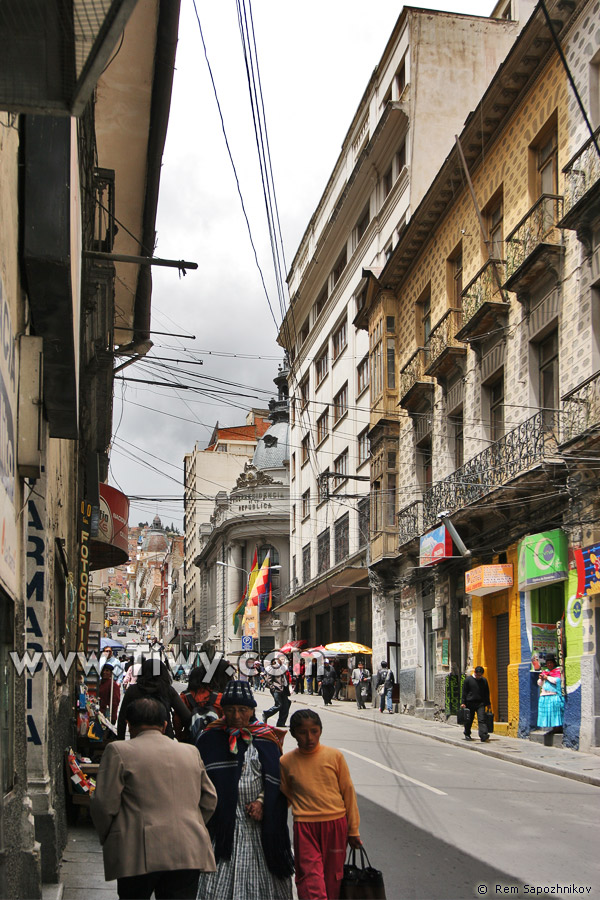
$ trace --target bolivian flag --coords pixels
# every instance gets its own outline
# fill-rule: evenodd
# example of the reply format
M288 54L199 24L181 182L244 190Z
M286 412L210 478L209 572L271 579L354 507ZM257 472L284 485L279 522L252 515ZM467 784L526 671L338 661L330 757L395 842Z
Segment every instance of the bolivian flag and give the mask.
M233 614L234 635L237 632L241 624L245 609L248 596L250 595L258 575L258 570L257 549L255 548L252 566L250 572L247 586L241 599Z
M272 607L272 590L270 564L270 552L268 552L263 562L250 592L250 602L255 606L259 605L259 611L270 611Z

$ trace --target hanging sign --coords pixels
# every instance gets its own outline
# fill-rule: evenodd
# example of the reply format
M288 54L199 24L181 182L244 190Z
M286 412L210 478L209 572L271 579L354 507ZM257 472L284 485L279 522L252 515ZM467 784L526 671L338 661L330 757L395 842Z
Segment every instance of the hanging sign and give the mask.
M568 576L568 552L566 535L560 528L555 530L527 536L519 543L518 586L520 591L527 591L560 581L566 580Z
M513 586L513 564L495 564L480 566L465 572L465 593L477 596L484 596L490 593L502 590Z
M419 566L426 566L432 565L442 561L447 558L452 557L453 551L452 539L444 525L440 525L420 538L420 557Z

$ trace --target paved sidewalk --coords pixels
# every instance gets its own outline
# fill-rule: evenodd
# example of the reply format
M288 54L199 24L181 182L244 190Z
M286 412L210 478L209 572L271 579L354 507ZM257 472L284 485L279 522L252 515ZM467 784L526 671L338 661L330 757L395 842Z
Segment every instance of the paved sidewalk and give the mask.
M67 840L60 867L60 881L57 885L43 884L43 900L117 900L117 881L105 882L101 845L88 813L83 811L80 815L78 826L69 827Z
M327 708L327 712L359 719L376 720L381 726L395 728L431 738L440 742L452 744L466 751L482 753L514 763L600 787L600 754L569 750L558 747L547 747L532 741L493 734L485 745L475 738L472 742L465 742L462 727L454 724L423 720L409 715L380 713L378 709L369 706L364 710L358 710L354 701L333 701L333 706ZM305 694L292 694L291 716L295 706L313 707L318 711L324 708L321 696ZM261 710L272 704L270 694L259 691L255 694ZM276 722L274 716L269 724Z

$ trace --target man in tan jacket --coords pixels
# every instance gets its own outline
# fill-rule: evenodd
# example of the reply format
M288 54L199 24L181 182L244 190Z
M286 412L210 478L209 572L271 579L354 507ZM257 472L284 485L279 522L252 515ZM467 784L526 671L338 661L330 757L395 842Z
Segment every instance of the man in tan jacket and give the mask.
M117 878L119 898L150 898L154 890L156 899L195 900L200 871L216 871L210 838L205 824L216 809L217 796L196 747L171 740L165 736L166 716L161 702L150 697L138 699L128 707L127 716L132 740L111 743L106 747L98 773L97 786L91 802L91 815L102 845L106 881Z

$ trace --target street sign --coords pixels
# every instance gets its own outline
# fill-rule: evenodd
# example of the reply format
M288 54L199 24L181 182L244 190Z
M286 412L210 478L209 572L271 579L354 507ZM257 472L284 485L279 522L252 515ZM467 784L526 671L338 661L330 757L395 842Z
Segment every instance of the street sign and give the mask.
M253 649L253 639L252 635L243 635L241 639L241 643L242 651L248 651Z

